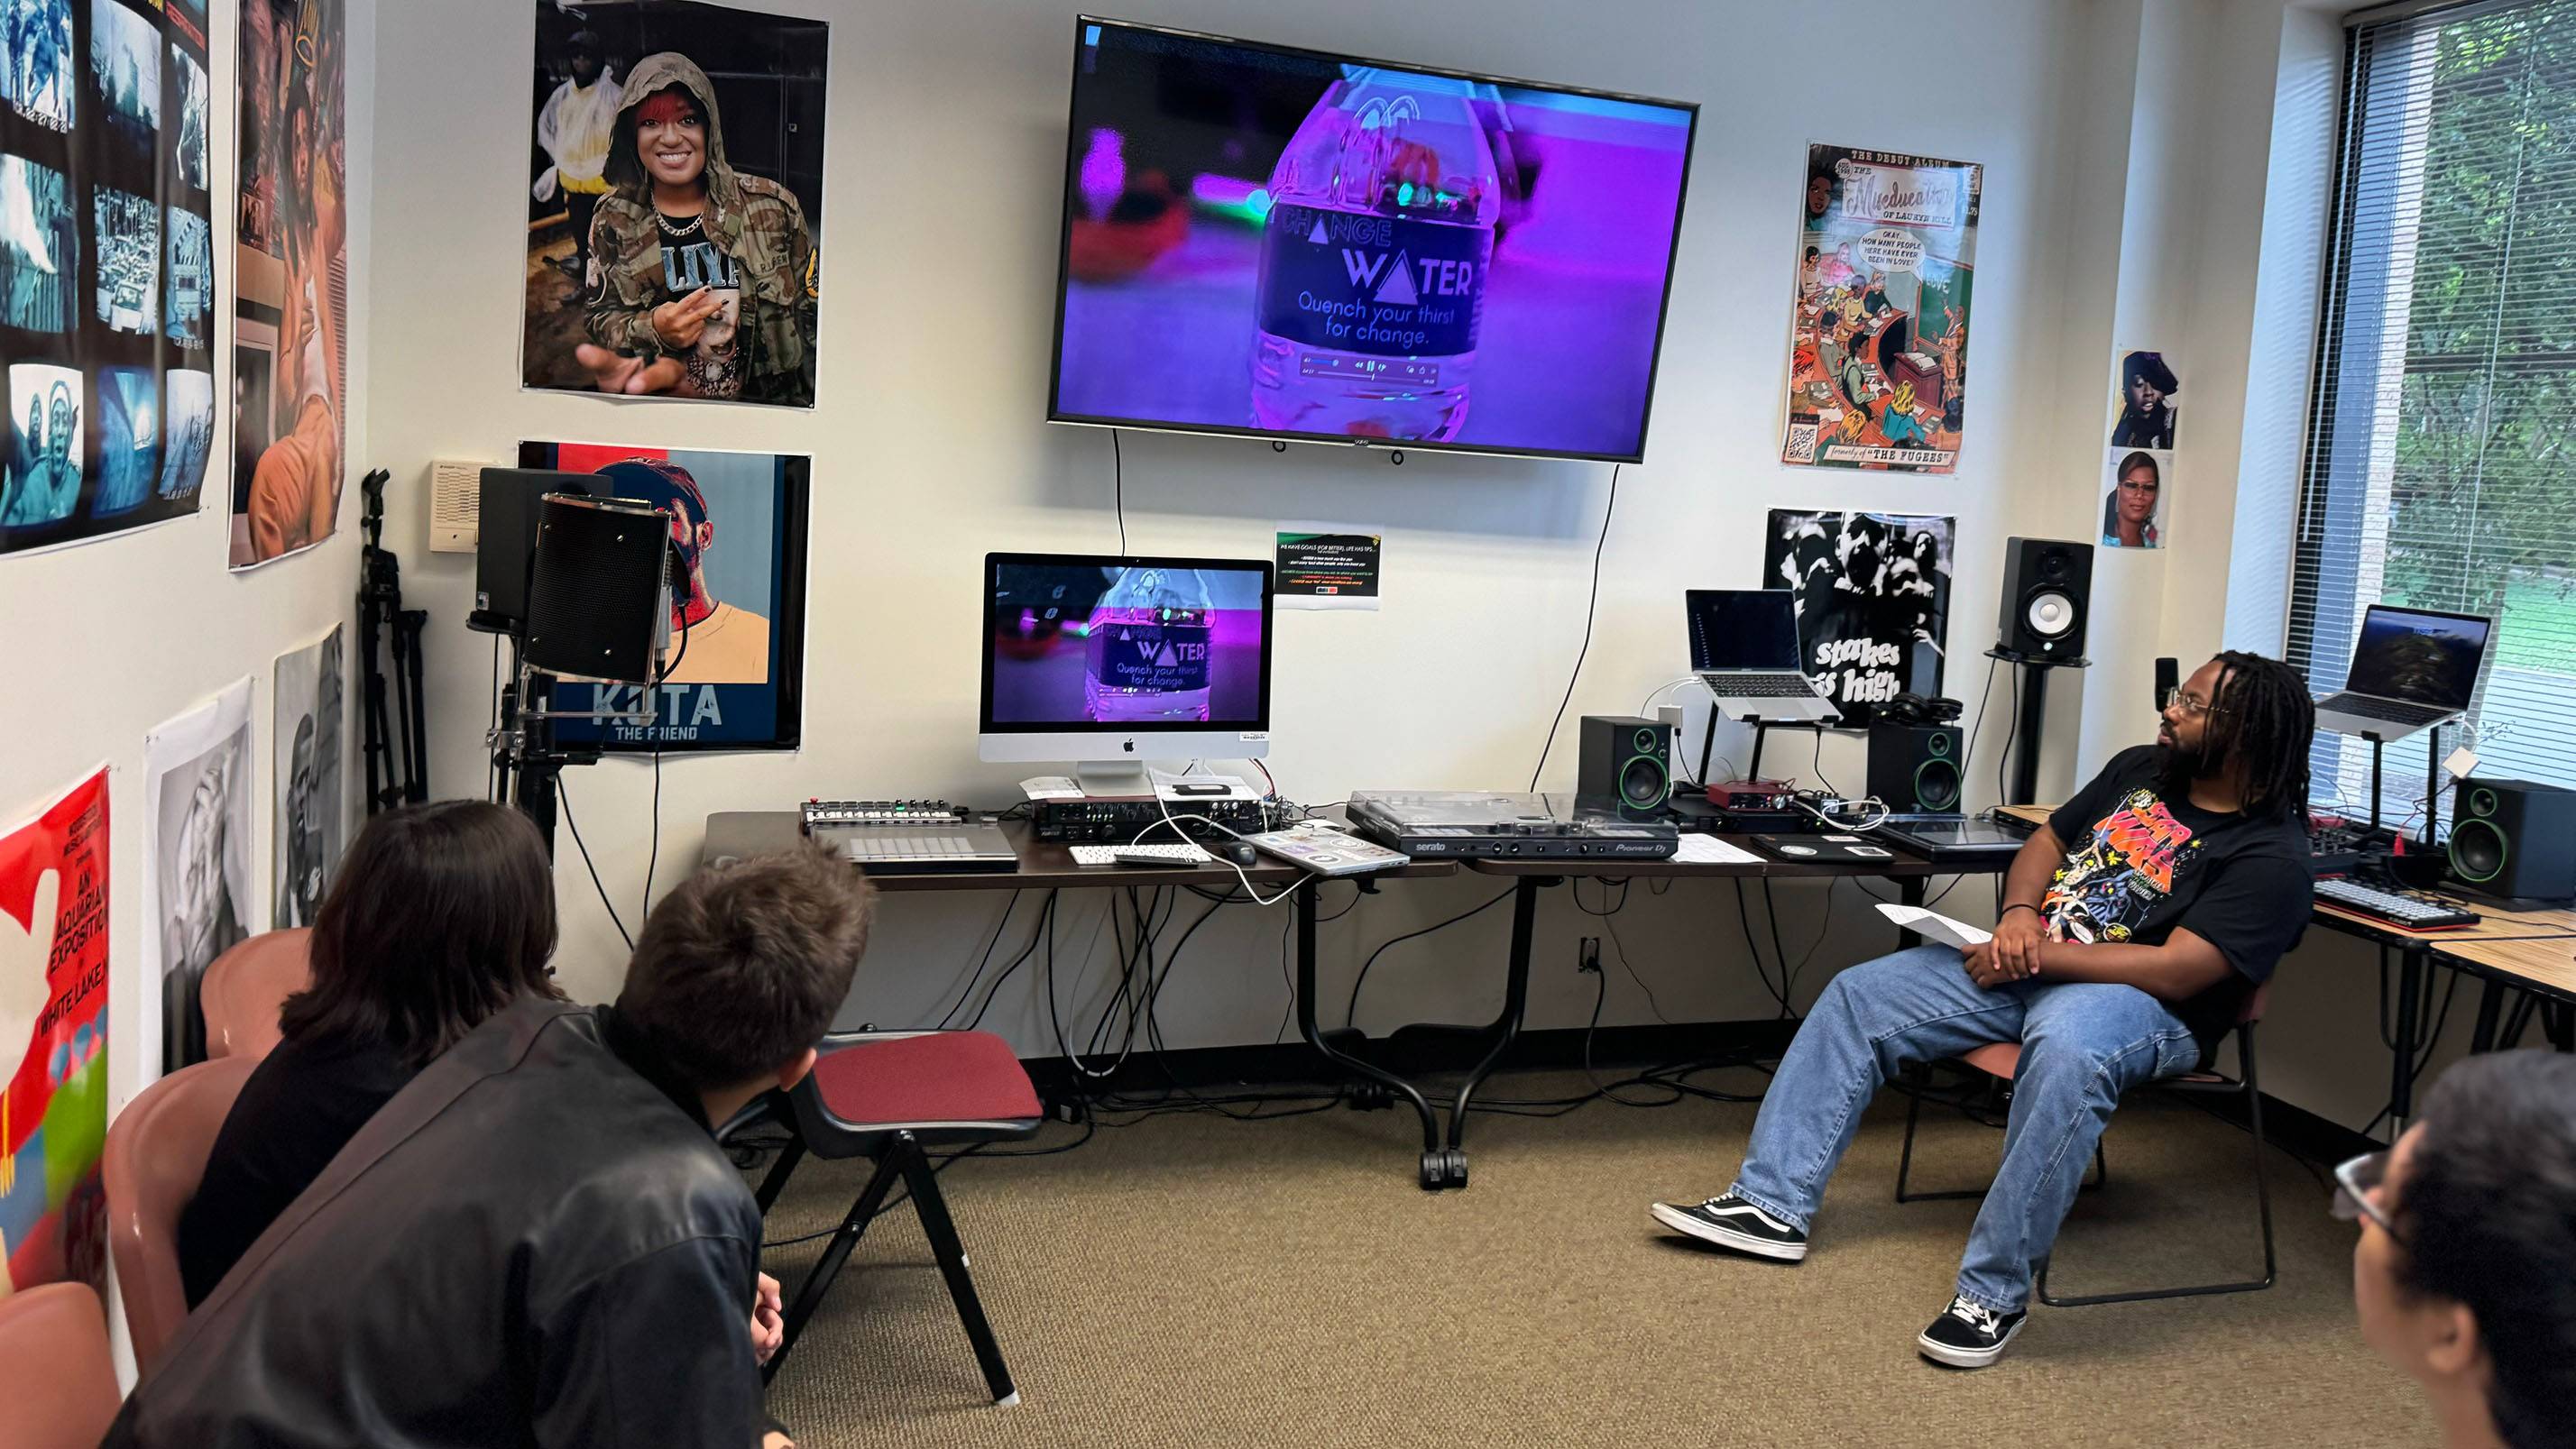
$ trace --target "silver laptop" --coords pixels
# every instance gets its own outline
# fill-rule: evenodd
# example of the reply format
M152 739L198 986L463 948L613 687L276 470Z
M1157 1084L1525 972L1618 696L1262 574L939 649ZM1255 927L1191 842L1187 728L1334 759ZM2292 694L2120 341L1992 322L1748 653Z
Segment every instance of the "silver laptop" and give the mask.
M2350 735L2375 735L2384 742L2395 741L2463 714L2471 703L2493 624L2489 618L2384 605L2367 607L2344 690L2317 700L2317 728Z
M1839 714L1801 667L1792 592L1783 590L1686 590L1693 669L1727 716L1779 721L1835 720Z

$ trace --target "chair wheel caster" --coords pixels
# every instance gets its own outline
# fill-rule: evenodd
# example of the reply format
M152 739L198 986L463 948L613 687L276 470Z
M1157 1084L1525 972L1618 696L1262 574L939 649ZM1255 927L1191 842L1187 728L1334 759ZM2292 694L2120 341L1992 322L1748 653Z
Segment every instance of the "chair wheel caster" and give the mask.
M1449 1149L1443 1153L1447 1184L1450 1188L1463 1189L1468 1185L1469 1177L1467 1156L1463 1149Z
M1420 1186L1426 1191L1438 1192L1447 1185L1447 1152L1427 1151L1421 1154L1419 1174Z
M1363 1080L1350 1085L1346 1098L1350 1110L1361 1111L1385 1110L1392 1106L1394 1099L1393 1091L1382 1083L1372 1080Z

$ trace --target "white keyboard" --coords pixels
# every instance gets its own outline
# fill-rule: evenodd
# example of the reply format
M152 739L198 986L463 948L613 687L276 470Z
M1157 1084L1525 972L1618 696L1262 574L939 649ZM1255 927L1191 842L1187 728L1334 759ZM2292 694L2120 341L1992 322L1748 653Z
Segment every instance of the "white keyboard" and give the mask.
M1106 866L1119 864L1166 865L1181 866L1213 863L1215 858L1201 847L1191 843L1172 844L1072 845L1069 850L1078 866Z

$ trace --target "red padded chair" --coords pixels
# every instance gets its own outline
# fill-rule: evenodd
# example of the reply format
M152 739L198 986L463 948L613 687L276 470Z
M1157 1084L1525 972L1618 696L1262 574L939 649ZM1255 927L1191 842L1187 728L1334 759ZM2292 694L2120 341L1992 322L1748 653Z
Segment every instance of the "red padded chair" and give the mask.
M112 1255L139 1379L148 1379L166 1343L188 1312L176 1247L179 1215L197 1191L218 1132L256 1063L248 1057L232 1057L195 1064L164 1076L136 1096L111 1122L102 1159Z
M0 1297L0 1361L10 1367L7 1419L0 1421L0 1445L10 1449L94 1449L111 1425L121 1405L105 1320L98 1297L82 1283L50 1283Z
M764 1370L773 1379L898 1178L903 1179L996 1404L1016 1404L1017 1393L970 1276L968 1262L926 1151L1031 1137L1045 1121L1034 1086L1010 1047L998 1036L978 1031L862 1031L826 1037L814 1070L787 1097L785 1117L793 1135L758 1188L757 1201L765 1215L807 1151L828 1159L870 1157L876 1169L785 1311L782 1344Z
M233 945L207 967L201 989L201 1008L206 1021L207 1053L212 1059L239 1056L257 1062L283 1038L278 1020L284 1000L310 986L310 928L300 927L262 933Z
M2277 1279L2277 1261L2268 1186L2264 1172L2265 1139L2257 1077L2255 1030L2268 1003L2268 982L2251 993L2240 1010L2236 1028L2242 1076L2234 1080L2216 1072L2200 1071L2150 1084L2156 1090L2245 1097L2252 1139L2253 1173L2265 1262L2262 1279L2118 1293L2057 1297L2047 1291L2049 1260L2041 1263L2036 1285L2038 1299L2052 1308L2264 1290ZM1908 1192L1907 1184L1925 1077L1919 1067L1914 1073L1896 1190L1897 1202L1983 1197L1984 1190ZM1966 1066L2007 1083L2015 1077L2022 1050L2020 1042L2006 1042L1977 1047L1958 1058ZM2097 1138L2095 1179L2081 1190L2096 1190L2107 1181L2107 1162Z

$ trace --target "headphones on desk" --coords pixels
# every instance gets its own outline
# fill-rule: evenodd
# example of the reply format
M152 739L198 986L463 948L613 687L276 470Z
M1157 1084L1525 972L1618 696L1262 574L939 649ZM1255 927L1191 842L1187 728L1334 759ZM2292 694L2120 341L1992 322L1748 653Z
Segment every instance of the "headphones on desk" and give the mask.
M1964 708L1961 702L1950 698L1903 692L1879 707L1878 718L1893 723L1920 725L1940 725L1954 722L1962 715Z

